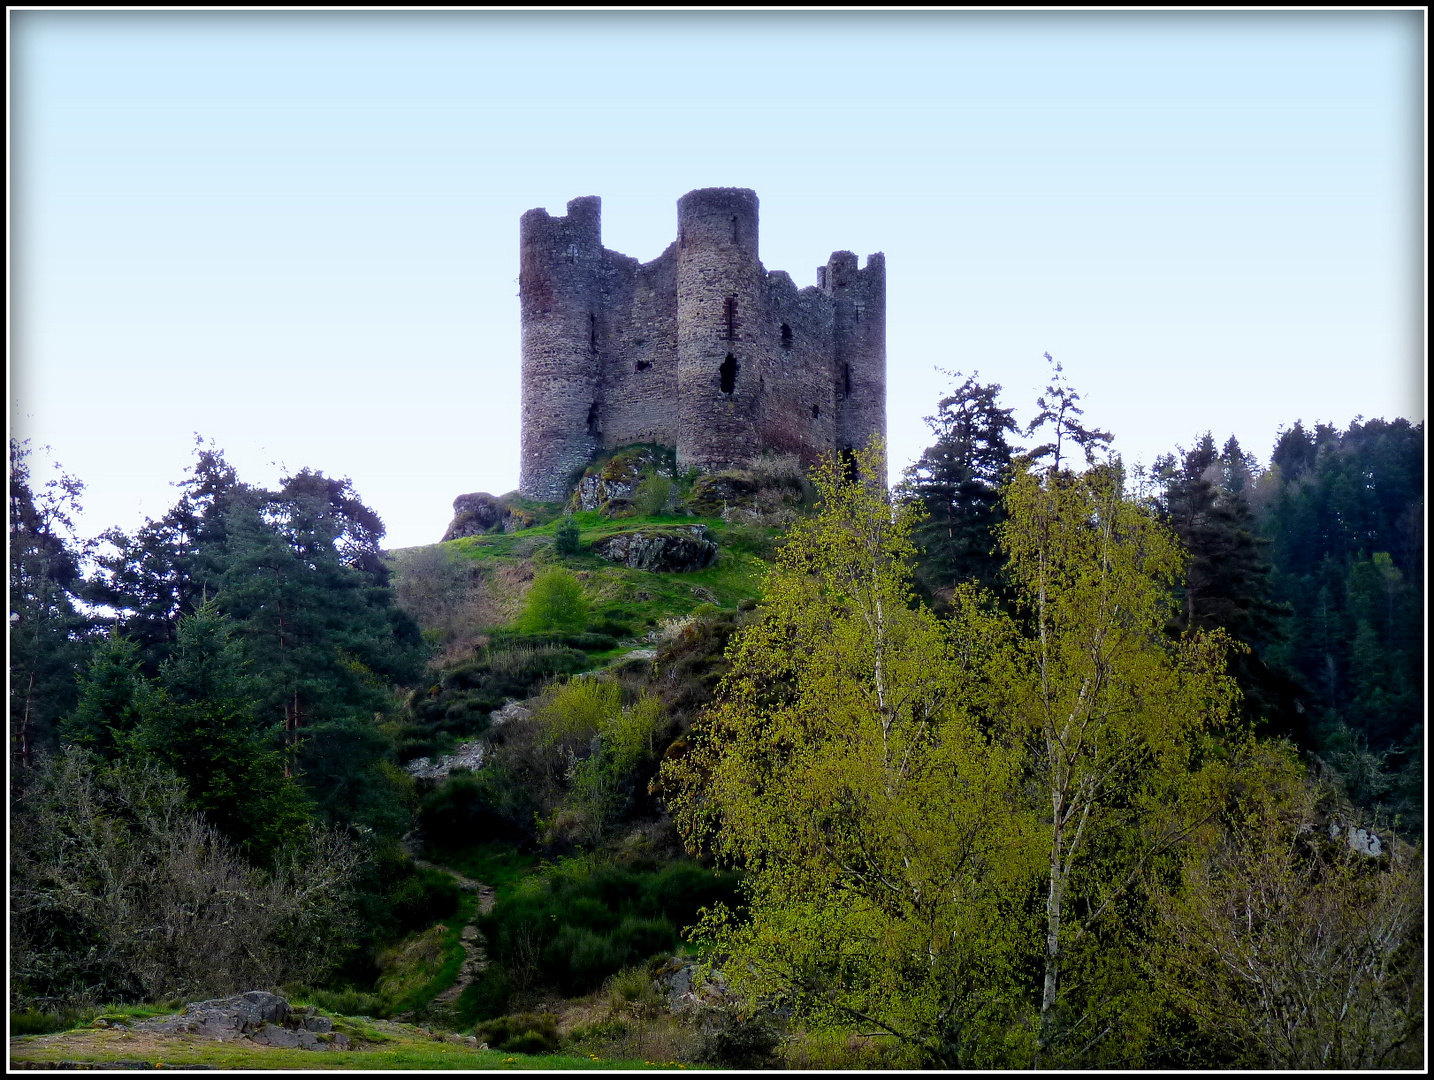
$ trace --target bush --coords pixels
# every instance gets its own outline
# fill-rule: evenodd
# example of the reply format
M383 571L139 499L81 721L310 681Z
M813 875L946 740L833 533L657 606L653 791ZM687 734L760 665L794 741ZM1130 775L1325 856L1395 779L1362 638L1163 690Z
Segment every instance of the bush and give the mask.
M10 1014L10 1033L11 1037L26 1035L43 1035L72 1029L87 1021L89 1017L95 1010L60 1009L53 1010L49 1009L42 1010L28 1009Z
M416 871L389 894L390 909L400 932L404 933L424 929L436 922L454 914L457 909L461 889L451 876L439 870L424 869Z
M528 593L524 612L518 621L518 627L522 632L532 633L552 630L578 632L584 629L589 615L590 607L581 585L573 574L559 567L548 567L537 573Z
M697 1053L697 1060L724 1068L741 1069L763 1069L771 1066L776 1059L776 1051L784 1039L769 1015L763 1012L747 1013L730 1008L713 1010L704 1018L702 1036Z
M579 527L571 516L565 516L554 529L554 549L557 554L567 556L578 554L581 548Z
M456 1012L459 1022L466 1025L501 1017L507 1010L511 995L511 986L507 974L501 966L491 962L479 976L464 989L456 1004Z
M528 838L533 812L531 795L510 781L501 769L485 768L477 773L459 772L451 775L424 799L419 810L418 820L427 844L447 848L466 848L476 843L499 842L520 842Z
M555 1017L550 1014L535 1015L526 1013L501 1017L480 1025L475 1030L475 1034L491 1048L502 1052L531 1054L550 1053L558 1049L559 1041Z
M678 928L694 923L699 908L719 903L738 904L736 873L706 870L694 863L682 862L659 868L608 864L576 859L524 882L516 893L501 898L482 923L495 957L516 981L547 984L569 994L587 993L623 969L671 951L679 944Z

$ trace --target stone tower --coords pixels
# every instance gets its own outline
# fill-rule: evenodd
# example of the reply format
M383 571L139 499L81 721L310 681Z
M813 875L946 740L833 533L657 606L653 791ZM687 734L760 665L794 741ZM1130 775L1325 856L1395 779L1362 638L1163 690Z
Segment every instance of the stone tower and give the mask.
M735 465L769 451L796 453L808 465L822 453L862 447L875 434L885 435L885 268L882 254L869 255L863 269L852 252L838 251L817 272L817 286L798 290L788 274L764 269L758 257L758 198L748 189L716 188L691 191L678 201L678 240L646 264L602 247L598 197L575 198L562 218L534 208L520 219L523 401L520 491L531 499L560 500L595 453L639 441L676 447L679 467L709 470Z

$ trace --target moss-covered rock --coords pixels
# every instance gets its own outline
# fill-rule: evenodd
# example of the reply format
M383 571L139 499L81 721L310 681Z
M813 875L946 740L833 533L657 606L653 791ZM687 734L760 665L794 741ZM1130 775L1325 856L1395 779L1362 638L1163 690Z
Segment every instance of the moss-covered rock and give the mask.
M705 569L716 561L718 549L716 544L707 537L707 528L701 525L641 529L613 534L595 542L591 547L594 553L607 560L635 569L663 572L689 572Z
M728 470L697 477L685 502L686 511L695 516L716 517L729 507L751 505L759 489L758 481L749 473L739 470Z

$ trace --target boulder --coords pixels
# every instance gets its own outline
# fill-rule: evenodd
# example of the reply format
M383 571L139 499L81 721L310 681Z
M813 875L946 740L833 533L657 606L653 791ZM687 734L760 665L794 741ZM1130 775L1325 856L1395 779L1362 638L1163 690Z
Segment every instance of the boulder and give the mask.
M486 492L476 492L458 496L453 503L454 517L442 538L442 542L485 533L504 522L505 509L496 497Z
M593 543L591 550L600 557L634 569L664 572L690 572L710 567L717 559L718 546L707 538L707 528L701 525L641 529L613 534Z

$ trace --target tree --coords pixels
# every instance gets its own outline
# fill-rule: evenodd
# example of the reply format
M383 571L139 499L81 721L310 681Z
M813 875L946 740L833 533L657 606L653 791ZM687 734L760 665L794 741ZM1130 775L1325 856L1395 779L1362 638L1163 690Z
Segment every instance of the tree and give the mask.
M310 823L310 807L299 784L285 773L283 756L272 745L255 707L254 680L244 674L245 662L230 619L210 600L180 622L174 651L161 669L160 685L147 695L148 705L130 740L130 748L169 765L186 784L189 805L254 862L266 862L290 836Z
M1193 1016L1206 1040L1224 1048L1236 1066L1273 1069L1421 1068L1423 1023L1423 853L1394 840L1377 858L1353 849L1347 839L1348 813L1332 814L1333 794L1306 774L1291 747L1265 743L1249 754L1204 842L1191 846L1182 860L1179 886L1162 898L1167 961L1155 971L1163 989Z
M349 890L359 860L356 846L335 832L298 831L267 873L239 858L227 841L187 807L184 782L157 761L128 759L105 763L81 748L67 747L29 772L12 813L11 882L12 999L27 1005L67 1005L113 1001L160 1001L181 995L190 1000L298 980L321 980L345 954L352 931Z
M715 704L693 730L690 751L667 759L661 783L689 847L745 867L750 917L744 923L723 908L711 913L695 931L732 959L723 966L736 986L753 996L790 1004L803 1014L834 1023L861 1024L899 1039L908 1061L958 1065L1011 1063L1007 1041L1018 1006L1010 994L1027 932L1020 897L1038 868L1032 857L1035 821L1019 800L1019 749L981 725L981 706L991 700L980 674L1011 629L1003 618L984 609L969 585L954 594L956 616L948 623L912 603L913 507L893 509L882 488L853 477L843 464L829 459L812 476L821 499L816 516L795 525L766 582L761 619L732 640L732 667ZM879 476L880 446L857 453L855 476Z
M14 762L22 768L30 766L35 748L53 748L58 720L72 709L77 699L76 677L82 669L95 623L75 606L84 583L73 532L73 515L78 512L83 483L62 471L35 490L29 470L30 444L10 439L9 518L10 590L9 625L11 749Z
M1081 1014L1113 1029L1130 1020L1119 1013L1131 1003L1085 975L1076 994L1062 982L1066 972L1105 959L1088 953L1096 938L1163 854L1179 846L1213 809L1210 793L1220 766L1207 737L1229 719L1237 691L1222 669L1226 643L1221 633L1193 631L1174 644L1165 635L1170 592L1183 566L1176 539L1124 492L1119 461L1077 475L1065 470L1021 471L1006 492L1008 519L1001 529L1002 547L1027 626L1009 668L1009 721L1027 737L1033 782L1045 801L1044 930L1038 1047L1041 1061L1083 1056L1093 1048L1074 1019Z
M1065 444L1070 443L1080 448L1088 465L1093 464L1101 450L1108 447L1113 438L1111 433L1083 426L1079 419L1085 412L1078 404L1080 396L1064 377L1061 364L1053 359L1048 352L1043 356L1052 367L1051 380L1036 403L1039 411L1024 432L1028 436L1048 426L1055 441L1042 444L1029 451L1027 456L1033 463L1050 457L1049 469L1053 473L1060 471Z
M142 671L140 651L136 643L121 635L116 627L97 649L80 683L79 700L73 713L60 723L60 733L66 741L86 747L105 758L114 757L125 744L149 708L153 690Z
M1306 702L1311 741L1327 762L1346 757L1361 775L1371 757L1387 763L1386 785L1367 785L1352 779L1351 795L1359 789L1417 833L1422 820L1423 592L1423 426L1404 420L1356 420L1345 431L1319 424L1312 433L1299 424L1282 433L1273 453L1273 464L1254 489L1260 533L1270 541L1272 598L1292 609L1285 637L1267 648L1267 662L1290 673L1310 691Z
M1232 436L1220 454L1207 431L1192 450L1157 458L1152 472L1162 488L1154 501L1158 514L1174 531L1187 555L1184 578L1177 588L1178 607L1172 612L1171 633L1177 635L1193 630L1225 629L1235 645L1226 661L1242 692L1242 712L1248 723L1264 723L1266 733L1305 739L1300 685L1264 661L1271 645L1280 640L1289 609L1271 601L1271 567L1266 556L1269 543L1258 536L1246 492L1252 474L1250 462Z
M939 401L936 413L924 419L937 439L905 473L899 489L903 497L919 502L924 516L912 529L918 553L917 583L928 595L966 580L975 580L989 590L998 584L1000 561L996 556L994 528L1003 519L1000 491L1016 449L1006 439L1018 430L1010 410L998 406L999 384L981 384L974 373Z

